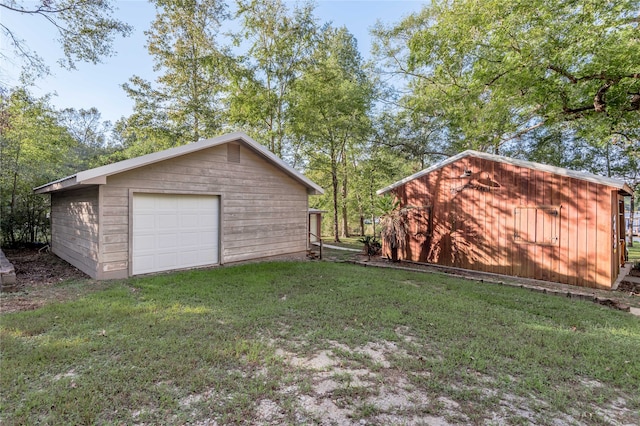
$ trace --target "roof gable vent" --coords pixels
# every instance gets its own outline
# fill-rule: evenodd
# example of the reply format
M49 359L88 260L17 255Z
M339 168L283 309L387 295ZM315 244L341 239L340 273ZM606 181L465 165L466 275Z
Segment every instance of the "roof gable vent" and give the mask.
M234 143L228 143L227 146L227 161L233 163L240 163L240 144Z

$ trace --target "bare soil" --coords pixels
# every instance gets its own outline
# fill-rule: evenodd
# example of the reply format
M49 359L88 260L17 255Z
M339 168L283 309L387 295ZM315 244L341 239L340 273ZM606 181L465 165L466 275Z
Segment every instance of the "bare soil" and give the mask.
M6 257L14 265L17 283L0 294L0 312L5 313L37 309L49 302L54 301L72 300L80 295L80 291L85 293L89 290L81 289L71 284L81 281L91 281L88 276L76 268L46 250L26 249L2 249ZM105 287L96 281L94 286L84 286L94 291Z

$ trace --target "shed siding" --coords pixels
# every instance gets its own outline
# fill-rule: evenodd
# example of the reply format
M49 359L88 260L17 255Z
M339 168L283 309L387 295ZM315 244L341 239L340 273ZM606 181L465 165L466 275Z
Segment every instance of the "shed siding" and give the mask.
M90 276L96 279L98 268L98 218L99 214L98 187L87 188L52 194L51 202L52 252Z
M408 182L393 190L404 206L432 207L432 234L427 236L411 233L404 253L400 253L401 257L409 260L558 282L587 287L610 288L617 275L617 265L609 267L614 262L611 237L612 198L617 200L616 190L604 185L481 158L465 157ZM535 215L528 216L539 236L557 234L557 242L548 244L516 241L516 208L555 207L559 213L555 219L540 209ZM472 172L471 177L462 177L466 169Z
M106 275L115 275L127 272L129 268L129 203L131 192L151 192L216 194L221 196L221 262L226 263L302 251L306 249L308 195L305 187L278 168L240 144L240 162L228 161L226 144L108 177L107 184L101 187L104 206L102 237L102 262L101 271Z

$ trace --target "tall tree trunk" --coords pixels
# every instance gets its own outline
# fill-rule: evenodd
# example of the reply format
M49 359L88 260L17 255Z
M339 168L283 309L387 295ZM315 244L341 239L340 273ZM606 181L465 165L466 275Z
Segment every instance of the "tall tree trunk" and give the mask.
M348 224L348 216L347 197L348 193L347 184L347 175L345 170L343 177L341 194L342 202L341 210L342 226L342 237L348 238L350 236Z
M376 211L374 199L373 176L369 180L369 193L370 201L371 217L373 232L373 236L376 237L376 223L375 221Z
M339 189L336 166L334 161L332 161L332 173L333 205L333 214L334 242L340 242L339 233L339 221L338 194Z
M16 200L18 177L18 168L20 155L20 151L21 145L18 145L15 161L15 168L13 172L13 182L11 195L11 199L9 213L8 229L9 239L12 246L15 245L16 240L15 235L15 220Z
M630 209L628 229L628 247L633 247L634 242L633 225L634 221L635 199L635 192L636 188L635 184L632 188L632 195L630 198Z
M356 193L356 199L358 211L359 220L360 232L361 237L365 235L364 212L362 196L360 194Z

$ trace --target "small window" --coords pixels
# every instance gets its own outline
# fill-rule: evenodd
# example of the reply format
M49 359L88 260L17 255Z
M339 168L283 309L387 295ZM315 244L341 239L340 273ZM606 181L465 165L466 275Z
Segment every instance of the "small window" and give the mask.
M235 143L228 143L227 146L227 161L229 162L236 163L240 163L240 145Z
M559 240L560 208L551 206L540 206L538 207L517 207L514 212L514 241L522 243L528 243L544 245L557 245Z

